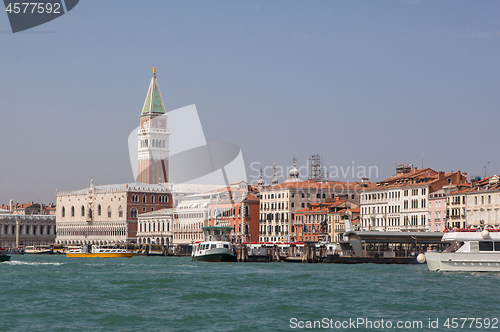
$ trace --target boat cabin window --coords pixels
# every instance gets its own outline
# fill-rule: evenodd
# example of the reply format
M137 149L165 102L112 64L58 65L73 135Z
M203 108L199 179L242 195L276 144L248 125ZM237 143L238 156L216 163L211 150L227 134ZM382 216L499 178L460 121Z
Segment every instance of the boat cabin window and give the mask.
M480 242L479 243L479 250L482 251L493 251L493 242L490 242L482 241Z
M211 249L212 249L216 248L216 244L211 244Z
M229 245L228 244L224 244L223 247L225 248L229 248ZM499 245L500 247L500 242Z
M496 251L500 251L500 242L494 242L495 250Z

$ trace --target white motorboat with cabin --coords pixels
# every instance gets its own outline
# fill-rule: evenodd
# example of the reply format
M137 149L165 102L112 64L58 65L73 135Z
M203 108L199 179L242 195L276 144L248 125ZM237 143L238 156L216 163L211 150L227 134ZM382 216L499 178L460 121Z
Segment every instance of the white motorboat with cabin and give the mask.
M208 226L202 228L205 236L205 240L193 245L192 256L192 260L200 261L221 262L232 262L236 261L236 257L234 247L230 240L230 234L233 229L228 226Z
M53 253L52 249L50 245L40 245L36 246L26 246L24 250L25 254L51 254Z
M468 231L460 231L445 233L442 238L442 242L451 242L450 246L442 252L434 252L430 251L420 254L416 259L421 263L427 262L428 269L431 271L465 271L488 272L495 272L500 271L500 233L496 230Z

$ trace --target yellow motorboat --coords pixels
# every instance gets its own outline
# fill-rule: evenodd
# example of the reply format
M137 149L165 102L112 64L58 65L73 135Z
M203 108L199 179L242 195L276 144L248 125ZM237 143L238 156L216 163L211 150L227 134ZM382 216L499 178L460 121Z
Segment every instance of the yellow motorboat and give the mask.
M80 247L70 247L66 254L67 257L131 257L135 255L135 253L125 249L117 248L102 248L96 245L84 245Z

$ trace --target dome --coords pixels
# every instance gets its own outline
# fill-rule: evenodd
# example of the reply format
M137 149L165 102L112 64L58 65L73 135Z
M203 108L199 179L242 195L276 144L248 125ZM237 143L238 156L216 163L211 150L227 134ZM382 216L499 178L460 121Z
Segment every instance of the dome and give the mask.
M298 169L295 167L296 161L295 155L293 158L293 167L289 172L289 178L284 182L294 182L299 181L299 177L300 173Z

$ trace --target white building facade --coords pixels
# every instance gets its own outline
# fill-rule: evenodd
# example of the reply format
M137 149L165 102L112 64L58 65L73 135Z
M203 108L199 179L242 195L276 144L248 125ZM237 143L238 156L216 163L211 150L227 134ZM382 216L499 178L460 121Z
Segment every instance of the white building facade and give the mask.
M56 223L57 233L56 244L99 244L134 243L137 239L137 218L140 213L152 212L164 208L170 208L172 204L170 191L162 185L157 184L135 183L112 185L94 186L92 180L89 188L77 191L56 192L57 207L56 212Z
M152 244L171 245L173 241L173 208L167 208L151 212L140 214L138 217L137 244Z

